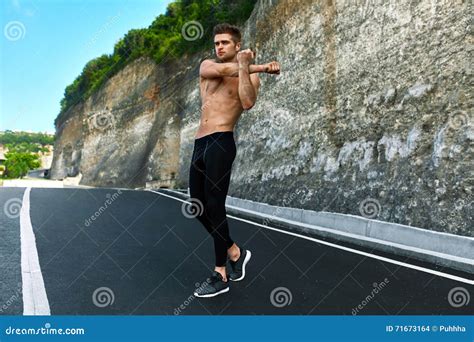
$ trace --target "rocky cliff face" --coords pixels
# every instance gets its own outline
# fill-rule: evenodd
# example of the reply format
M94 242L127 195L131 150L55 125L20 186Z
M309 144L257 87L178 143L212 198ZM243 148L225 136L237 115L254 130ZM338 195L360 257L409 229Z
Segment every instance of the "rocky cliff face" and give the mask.
M44 169L48 169L51 167L54 153L54 146L52 145L46 145L45 147L49 150L46 152L38 152L40 164L40 168Z
M161 66L148 59L142 58L133 62L107 82L99 91L86 101L78 104L70 109L58 124L57 131L58 139L50 178L55 179L82 174L81 184L96 186L110 186L133 187L143 186L147 181L155 181L159 185L172 185L178 168L178 161L180 122L178 103L173 101L173 93L181 89L180 81L174 80L170 73L175 71L176 66L165 62ZM176 71L175 77L179 77L181 71Z
M257 51L257 64L277 59L282 65L281 76L263 75L257 103L249 112L244 112L235 130L238 150L228 195L279 205L352 214L452 233L473 236L472 141L474 134L472 123L473 92L472 53L473 31L470 1L406 1L356 0L350 1L260 0L244 28L244 46L254 46ZM52 177L83 173L82 184L101 186L141 186L150 181L159 186L186 187L194 134L199 122L198 68L202 55L183 59L178 63L155 64L147 59L137 60L113 78L89 100L72 108L58 127L59 138L55 148Z

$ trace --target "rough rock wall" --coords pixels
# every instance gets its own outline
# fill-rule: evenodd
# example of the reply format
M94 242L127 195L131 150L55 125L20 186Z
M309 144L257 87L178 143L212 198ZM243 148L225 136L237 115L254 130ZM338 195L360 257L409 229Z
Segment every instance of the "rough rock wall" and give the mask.
M54 146L52 145L48 145L44 146L50 151L46 152L38 152L40 164L40 168L48 169L51 167L54 154Z
M243 114L236 130L238 150L233 170L229 195L279 205L352 214L458 234L473 236L472 155L473 128L472 123L473 93L472 62L472 12L466 1L383 1L379 0L349 1L261 0L245 26L244 45L257 47L257 64L276 59L282 64L281 76L261 75L262 84L257 103L250 111ZM188 141L182 139L181 166L190 156ZM196 123L195 117L183 121L183 131L191 131ZM183 171L181 185L187 186L186 175Z
M237 156L234 164L229 195L279 205L352 214L452 233L473 236L472 158L473 120L472 65L472 9L469 1L351 0L260 0L244 28L244 45L257 48L257 64L277 59L282 65L281 76L261 74L261 86L257 104L242 116L236 128ZM156 185L186 188L194 136L199 122L200 106L198 82L198 66L205 54L182 59L179 63L157 66L146 60L139 60L111 79L94 97L72 109L68 121L58 128L60 141L55 148L56 177L81 171L84 176L80 183L101 186L143 186L146 181L156 180ZM90 124L90 116L108 107L113 128L102 131Z
M143 186L146 182L155 181L157 185L173 185L176 174L178 159L180 120L176 102L167 100L169 94L179 89L179 82L170 82L170 73L174 71L175 66L165 62L159 66L148 58L141 58L134 61L120 72L109 79L103 87L86 101L78 104L70 109L58 124L54 158L50 178L55 179L82 174L81 184L96 186L107 186L134 187ZM178 71L174 77L180 77Z

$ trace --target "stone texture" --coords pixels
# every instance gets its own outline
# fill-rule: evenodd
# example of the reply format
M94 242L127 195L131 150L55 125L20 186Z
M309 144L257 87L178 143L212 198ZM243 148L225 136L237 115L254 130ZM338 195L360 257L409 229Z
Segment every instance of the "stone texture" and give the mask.
M55 147L55 152L51 174L51 179L60 179L68 176L73 177L82 174L81 184L95 186L110 186L133 187L143 186L147 181L159 181L173 185L176 177L178 158L180 122L179 107L169 94L179 89L179 84L169 84L168 72L174 70L176 65L171 66L165 62L159 66L148 58L140 58L109 79L101 89L86 101L78 104L70 109L58 124L57 131L58 140Z

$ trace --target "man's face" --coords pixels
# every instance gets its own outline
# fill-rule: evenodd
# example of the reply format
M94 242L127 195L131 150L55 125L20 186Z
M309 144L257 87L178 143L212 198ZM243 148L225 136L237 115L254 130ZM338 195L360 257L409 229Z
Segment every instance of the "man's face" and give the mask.
M218 60L223 61L221 62L232 60L240 49L240 43L234 43L230 34L225 33L223 34L217 34L214 38L214 42L215 52Z

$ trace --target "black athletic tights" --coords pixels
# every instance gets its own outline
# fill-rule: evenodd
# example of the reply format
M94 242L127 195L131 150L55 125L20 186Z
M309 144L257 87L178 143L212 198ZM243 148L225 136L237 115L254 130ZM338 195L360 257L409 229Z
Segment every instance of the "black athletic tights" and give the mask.
M227 259L227 249L231 247L234 243L230 236L225 207L225 202L228 191L230 181L232 165L236 155L236 147L232 130L231 131L217 132L195 139L194 148L190 170L189 186L190 190L190 197L202 203L202 207L197 212L197 218L204 226L214 239L215 258L216 266L220 267L225 266Z

